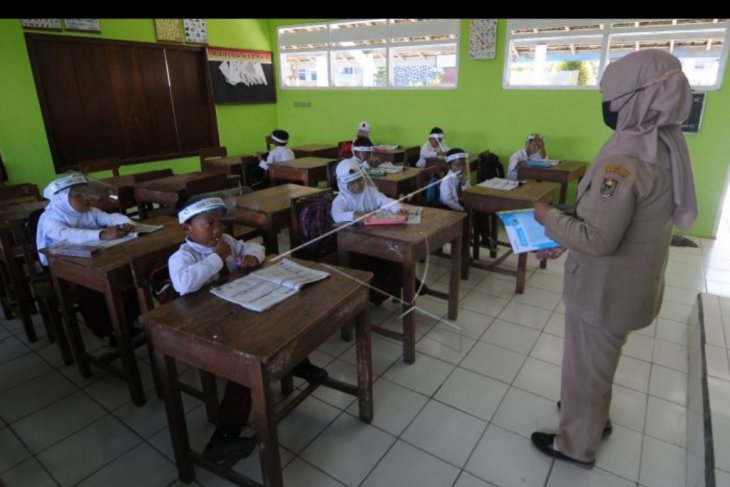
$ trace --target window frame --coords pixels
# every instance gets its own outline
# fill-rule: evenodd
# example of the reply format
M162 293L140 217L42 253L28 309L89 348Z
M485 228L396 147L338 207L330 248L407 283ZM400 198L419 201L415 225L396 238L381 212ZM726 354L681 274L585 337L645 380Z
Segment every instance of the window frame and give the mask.
M392 18L378 19L345 19L329 22L319 22L308 24L300 24L282 25L277 28L277 45L280 65L279 88L283 90L447 90L457 89L459 84L459 72L460 62L459 58L462 24L461 19L427 19L429 20L458 22L455 40L431 40L408 42L392 42L394 32ZM456 78L453 86L392 86L391 81L391 49L405 47L434 46L438 45L455 45L455 62ZM352 51L362 49L385 49L386 86L335 86L335 73L332 54L339 51ZM327 76L328 86L285 86L284 73L287 54L304 54L312 52L325 52L327 57ZM347 46L335 45L335 42L343 42L339 39L333 39L332 33L332 26L347 23L373 21L386 20L386 25L378 28L387 33L384 44L375 44L368 46ZM321 42L326 42L324 47L304 47L296 49L282 49L282 30L326 25L326 36L319 30L319 35L297 34L304 38L311 37ZM439 31L432 35L440 35ZM436 28L441 27L435 23Z
M692 85L693 91L716 91L721 90L727 62L730 39L730 19L710 23L631 27L611 27L615 23L624 23L669 20L675 21L678 19L508 19L503 70L502 88L508 90L599 90L601 77L608 63L611 41L617 37L638 37L644 40L663 40L673 36L681 38L682 34L696 36L705 31L720 31L718 37L722 37L723 49L719 57L718 74L714 85ZM578 40L592 37L602 37L597 78L599 82L595 85L578 86L564 85L520 85L510 84L511 52L513 41L536 41L568 38ZM598 28L573 31L565 30L550 32L525 33L515 34L512 30L532 28L532 29L581 26L598 25Z

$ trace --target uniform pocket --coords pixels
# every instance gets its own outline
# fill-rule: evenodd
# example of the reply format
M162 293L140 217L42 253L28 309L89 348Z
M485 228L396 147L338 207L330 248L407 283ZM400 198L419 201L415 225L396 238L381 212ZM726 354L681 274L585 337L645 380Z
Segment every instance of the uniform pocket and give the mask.
M565 262L564 267L565 272L569 273L570 274L575 274L580 265L571 255L568 255L568 256Z

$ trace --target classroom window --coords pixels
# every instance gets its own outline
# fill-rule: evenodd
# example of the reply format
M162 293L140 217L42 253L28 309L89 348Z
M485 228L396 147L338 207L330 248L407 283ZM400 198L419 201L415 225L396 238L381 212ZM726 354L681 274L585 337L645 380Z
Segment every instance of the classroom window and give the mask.
M302 26L286 26L278 29L281 64L281 84L282 88L436 88L456 88L458 75L458 39L460 24L459 19L360 19ZM318 69L313 71L314 76L303 80L299 74L303 63L313 64L312 47L318 47Z
M715 90L721 87L722 75L727 57L726 39L728 28L727 19L562 19L547 19L537 20L520 19L508 21L508 27L503 85L507 88L578 89L597 89L604 68L610 63L633 51L652 48L666 50L679 58L692 87L701 90Z

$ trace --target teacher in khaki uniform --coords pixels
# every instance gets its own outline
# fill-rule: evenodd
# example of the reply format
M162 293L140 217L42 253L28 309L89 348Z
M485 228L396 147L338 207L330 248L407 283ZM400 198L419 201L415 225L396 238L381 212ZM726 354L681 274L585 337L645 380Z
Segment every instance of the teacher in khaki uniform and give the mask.
M687 230L697 217L697 207L688 148L679 126L689 115L692 100L689 82L682 72L679 59L658 49L630 53L607 67L601 81L604 122L616 131L602 148L579 185L576 215L567 214L544 203L535 206L535 218L545 226L547 235L562 245L562 249L545 251L538 257L556 257L566 249L570 250L565 263L564 298L566 311L564 349L561 383L560 424L557 434L534 432L531 440L542 453L589 467L593 466L602 437L612 432L608 419L613 380L623 345L630 332L650 325L661 307L664 285L664 276L673 225Z

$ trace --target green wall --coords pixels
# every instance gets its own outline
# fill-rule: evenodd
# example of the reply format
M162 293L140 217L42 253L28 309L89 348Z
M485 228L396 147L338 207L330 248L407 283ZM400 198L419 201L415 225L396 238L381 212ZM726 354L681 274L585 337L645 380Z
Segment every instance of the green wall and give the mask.
M423 144L432 126L439 126L444 129L449 147L460 147L470 152L479 152L489 148L506 164L510 154L521 147L527 134L537 132L544 134L550 158L591 161L611 132L602 122L600 92L596 90L503 90L502 85L506 21L500 19L498 29L499 35L496 60L471 60L468 55L468 21L462 21L460 44L458 88L451 90L376 90L350 89L329 90L301 89L278 90L277 117L279 126L290 131L292 143L316 142L329 143L353 137L358 120L367 120L373 127L372 135L376 143L399 144L406 146ZM727 114L730 110L730 81L726 72L722 90L709 92L700 134L686 136L692 157L700 210L700 215L690 234L700 236L712 236L718 218L730 156ZM277 48L277 26L310 22L302 19L274 19L271 23L271 45ZM311 108L294 107L294 102L311 102Z
M3 116L0 122L0 149L8 171L11 183L24 182L34 182L42 189L55 175L23 33L20 19L0 19L0 80L0 104ZM276 126L276 113L275 104L253 105L216 105L216 111L221 145L226 146L230 154L249 153L263 149L263 136ZM211 46L271 50L269 21L264 19L208 19L209 42ZM153 19L100 19L101 34L83 34L63 32L60 34L133 41L156 42ZM197 157L185 158L126 166L122 168L122 174L139 172L151 169L172 167L176 172L188 172L200 169ZM41 33L50 33L50 31L31 31Z
M463 20L460 47L458 88L453 90L284 90L277 88L278 104L216 106L221 144L227 146L230 153L250 153L262 148L264 135L277 126L291 131L291 145L320 142L331 143L353 137L356 122L367 119L372 125L375 142L408 145L423 144L431 127L438 125L446 131L448 144L474 152L490 149L505 163L510 154L521 146L527 133L539 132L544 135L550 156L554 158L591 160L611 132L603 125L600 113L600 92L591 90L502 90L502 78L506 22L500 19L497 58L493 60L471 60L468 56L468 22ZM42 187L55 176L21 26L20 19L0 19L0 89L0 104L3 115L0 125L0 148L12 182L33 182ZM689 233L700 236L712 236L716 224L727 177L730 149L729 124L726 114L730 113L730 80L726 71L722 90L709 92L700 135L687 135L693 162L701 215ZM310 22L302 19L208 19L210 46L277 50L277 25ZM150 42L155 42L153 19L101 19L101 34L62 34ZM198 169L197 158L181 159L125 166L122 173L135 172L161 167L171 167L180 173ZM296 108L293 102L310 102L311 108Z

